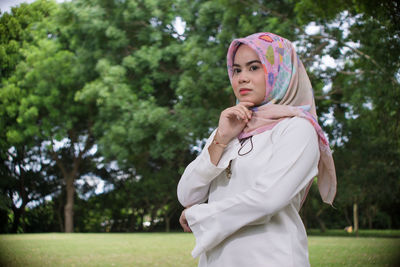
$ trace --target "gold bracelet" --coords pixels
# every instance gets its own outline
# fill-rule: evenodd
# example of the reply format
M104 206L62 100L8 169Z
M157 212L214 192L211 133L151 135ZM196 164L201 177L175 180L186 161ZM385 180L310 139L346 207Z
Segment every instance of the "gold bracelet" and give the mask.
M228 146L225 144L219 143L215 138L213 141L213 145L214 144L223 148L226 148Z

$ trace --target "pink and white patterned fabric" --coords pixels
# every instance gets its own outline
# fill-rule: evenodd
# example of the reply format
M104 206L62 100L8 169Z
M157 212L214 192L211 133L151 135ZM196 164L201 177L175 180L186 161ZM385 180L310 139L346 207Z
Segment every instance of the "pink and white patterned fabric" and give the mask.
M265 98L261 105L253 108L253 117L238 137L240 139L246 138L263 132L271 129L283 119L297 116L307 119L314 127L319 137L320 159L318 167L319 171L318 176L318 184L320 195L325 203L332 204L336 194L336 174L331 149L323 131L318 123L312 86L306 71L295 50L292 43L288 40L272 33L264 32L266 33L256 33L247 37L233 40L229 48L227 56L227 64L229 77L232 83L234 57L239 45L244 44L250 47L257 53L262 64L265 75L266 91Z

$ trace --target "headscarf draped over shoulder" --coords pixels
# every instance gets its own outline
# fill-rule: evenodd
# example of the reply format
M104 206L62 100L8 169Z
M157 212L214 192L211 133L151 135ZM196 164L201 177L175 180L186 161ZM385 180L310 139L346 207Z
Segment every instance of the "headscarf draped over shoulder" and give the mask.
M313 126L317 133L319 140L320 158L318 168L318 185L321 197L325 203L332 204L336 194L336 176L334 164L328 141L318 122L312 86L306 71L295 50L292 43L288 40L272 33L265 32L253 34L247 37L233 40L228 50L227 59L228 74L232 83L233 67L233 62L237 49L241 44L245 44L254 50L257 54L262 64L265 75L266 90L265 99L261 104L253 109L253 115L250 121L239 136L240 139L255 135L271 129L283 119L297 116L307 119ZM311 184L307 187L307 193Z

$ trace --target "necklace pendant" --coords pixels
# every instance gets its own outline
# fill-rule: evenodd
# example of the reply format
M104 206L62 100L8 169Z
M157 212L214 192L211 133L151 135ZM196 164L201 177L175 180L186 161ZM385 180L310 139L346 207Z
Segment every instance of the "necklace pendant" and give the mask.
M228 166L225 170L227 178L230 179L232 174L231 167L231 162L233 161L230 161Z
M226 175L228 179L230 179L232 174L231 170L227 168L226 171Z

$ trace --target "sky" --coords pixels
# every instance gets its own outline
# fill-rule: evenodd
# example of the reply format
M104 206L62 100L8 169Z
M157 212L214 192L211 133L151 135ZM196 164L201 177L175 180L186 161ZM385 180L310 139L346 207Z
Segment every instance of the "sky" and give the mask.
M1 13L10 12L12 6L13 7L19 5L22 3L30 3L35 1L33 0L0 0L0 7Z
M0 0L0 7L1 13L10 12L11 8L19 5L22 3L31 3L35 1L36 0ZM56 2L63 2L66 0L56 0Z

